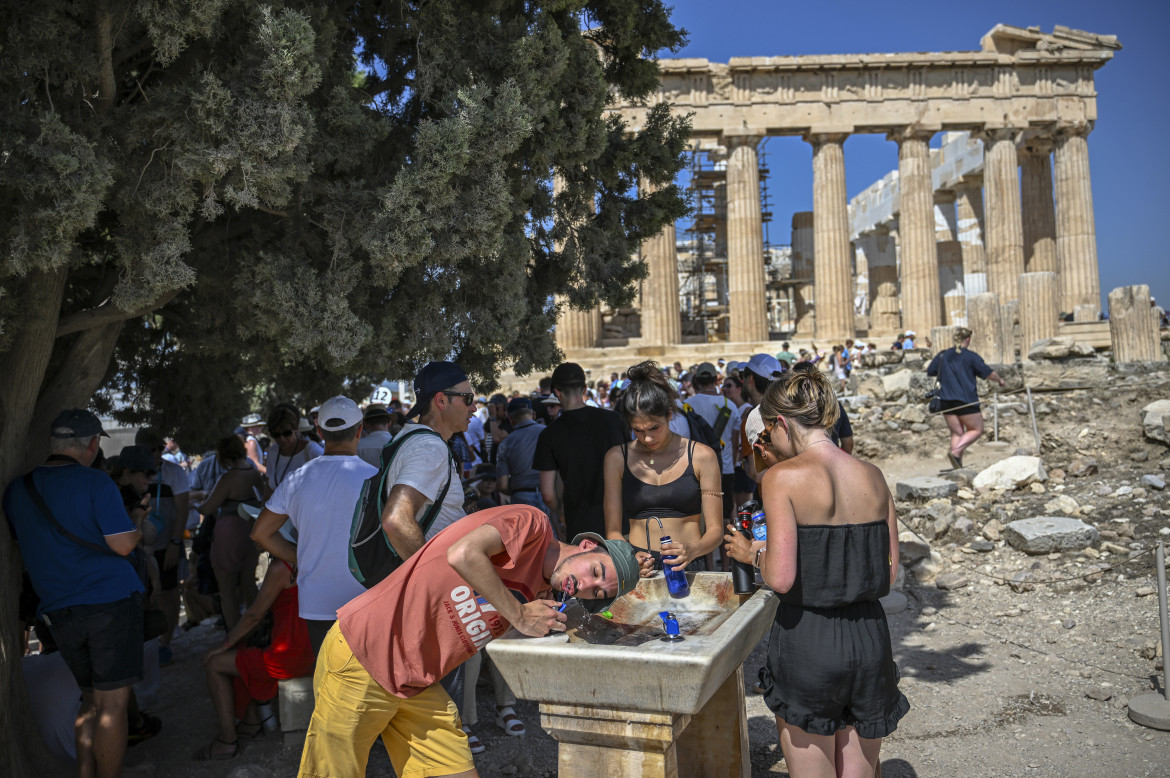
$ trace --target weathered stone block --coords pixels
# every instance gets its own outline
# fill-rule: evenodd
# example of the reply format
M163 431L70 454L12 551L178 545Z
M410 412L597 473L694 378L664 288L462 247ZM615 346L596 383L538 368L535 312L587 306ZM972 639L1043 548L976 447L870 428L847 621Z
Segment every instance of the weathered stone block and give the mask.
M925 409L921 406L917 404L910 404L896 415L901 420L909 422L913 424L920 424L926 421L927 415Z
M910 390L912 384L913 374L911 370L899 370L888 375L882 376L883 391L887 400L896 399L905 396Z
M1011 490L1047 480L1047 475L1040 457L1028 456L1012 456L994 464L980 472L975 478L973 484L976 489L983 491L994 489Z
M1059 337L1051 337L1039 339L1032 343L1027 355L1029 360L1048 359L1057 359L1067 357L1072 353L1075 346L1075 339L1069 335Z
M1008 543L1019 550L1029 554L1044 554L1056 551L1079 550L1087 548L1098 540L1099 534L1097 529L1077 519L1068 517L1043 516L1011 522L1004 529L1003 534Z
M1147 404L1141 411L1141 420L1144 435L1148 438L1166 444L1170 445L1170 400L1160 400Z
M931 552L929 544L921 540L912 533L904 531L898 535L900 562L902 566L910 566L929 556Z
M906 479L896 483L896 495L898 499L910 499L923 500L947 497L956 493L958 489L958 484L941 478L926 476Z

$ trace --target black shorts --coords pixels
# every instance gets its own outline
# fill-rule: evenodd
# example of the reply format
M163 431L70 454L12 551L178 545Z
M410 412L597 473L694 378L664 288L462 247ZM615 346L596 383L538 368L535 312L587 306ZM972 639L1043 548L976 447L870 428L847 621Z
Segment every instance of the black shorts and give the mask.
M747 475L742 466L737 466L734 473L734 492L739 493L754 493L757 486L756 482Z
M178 580L179 564L178 561L175 566L169 569L165 568L165 558L167 550L155 551L154 555L159 569L161 590L166 591L177 589L179 582ZM180 547L180 558L183 550Z
M45 620L64 660L82 689L116 690L141 680L143 671L143 601L141 593L135 593L128 598L110 603L71 606L47 613Z
M941 410L944 415L951 415L960 416L980 413L980 407L978 403L970 404L966 402L957 400L940 400Z

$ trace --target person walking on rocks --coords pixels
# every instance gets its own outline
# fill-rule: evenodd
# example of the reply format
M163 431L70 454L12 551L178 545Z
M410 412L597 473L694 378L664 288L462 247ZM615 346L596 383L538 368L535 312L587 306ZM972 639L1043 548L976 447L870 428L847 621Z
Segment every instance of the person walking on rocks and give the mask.
M767 539L749 544L734 531L726 536L731 557L758 566L766 583L777 593L779 604L769 642L767 666L759 672L766 703L776 716L782 750L791 776L875 775L882 739L894 731L911 706L899 689L888 626L880 598L888 594L898 569L897 521L894 504L881 470L834 447L829 434L839 410L829 379L821 371L789 373L770 386L758 410L766 429L756 437L780 459L760 479L767 524Z
M965 327L957 327L954 336L954 348L941 351L936 355L927 368L927 374L938 379L941 408L950 432L950 446L947 457L954 470L962 467L962 456L965 450L983 434L984 426L977 395L975 376L995 382L1002 388L1007 382L986 364L980 355L968 348L973 331Z

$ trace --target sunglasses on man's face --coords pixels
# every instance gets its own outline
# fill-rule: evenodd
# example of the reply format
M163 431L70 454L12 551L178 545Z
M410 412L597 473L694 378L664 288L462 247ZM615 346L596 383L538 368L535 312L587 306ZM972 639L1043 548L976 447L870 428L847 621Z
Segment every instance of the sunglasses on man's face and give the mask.
M475 396L473 392L461 392L443 391L442 393L448 397L458 397L462 399L465 405L470 406L474 403Z
M296 430L290 429L284 429L286 430L277 431L273 433L274 438L278 439L282 439L295 436L296 434Z

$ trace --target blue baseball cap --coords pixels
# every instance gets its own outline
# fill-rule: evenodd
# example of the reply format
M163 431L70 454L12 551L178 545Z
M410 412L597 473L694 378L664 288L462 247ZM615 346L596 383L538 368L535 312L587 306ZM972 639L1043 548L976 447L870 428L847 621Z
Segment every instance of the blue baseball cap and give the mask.
M530 398L526 397L517 397L512 399L508 402L507 409L507 414L518 413L527 410L532 410L533 407Z
M408 419L420 414L427 401L437 393L450 388L469 379L461 367L455 363L447 361L430 362L421 369L414 380L413 385L415 396L415 402L407 415Z
M84 409L70 409L60 412L51 425L51 437L61 439L86 438L97 436L110 437L102 428L101 420L93 413Z

